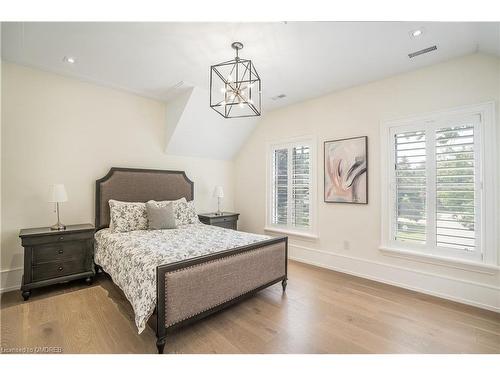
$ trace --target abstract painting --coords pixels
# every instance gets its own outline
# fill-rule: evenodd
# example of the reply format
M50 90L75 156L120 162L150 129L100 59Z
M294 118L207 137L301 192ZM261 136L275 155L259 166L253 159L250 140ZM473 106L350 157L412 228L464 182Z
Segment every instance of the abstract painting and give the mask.
M368 163L367 146L367 136L358 137L324 142L324 202L367 204L368 202L367 167Z

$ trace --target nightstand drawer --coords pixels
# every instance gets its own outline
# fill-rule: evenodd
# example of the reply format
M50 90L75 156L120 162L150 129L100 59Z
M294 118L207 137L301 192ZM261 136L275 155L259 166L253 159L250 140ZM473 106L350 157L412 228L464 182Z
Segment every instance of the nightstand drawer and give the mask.
M89 239L93 239L93 232L71 233L65 233L65 231L59 231L61 232L54 231L53 234L43 236L22 238L22 246L33 246L40 245L44 244L63 243L70 241L76 241Z
M198 215L199 219L203 224L216 226L230 229L237 230L237 223L239 215L238 213L226 212L221 215L218 215L214 213L200 214Z
M230 216L226 217L222 217L214 218L211 219L211 223L214 225L221 223L230 222L234 222L236 221L236 217L234 216Z
M34 282L68 275L73 274L79 273L87 271L86 264L86 258L81 258L83 259L78 259L58 262L54 262L41 264L33 266L32 274Z
M63 261L71 259L80 259L85 257L87 244L85 241L70 241L72 242L54 243L33 247L33 265L50 262L59 261Z

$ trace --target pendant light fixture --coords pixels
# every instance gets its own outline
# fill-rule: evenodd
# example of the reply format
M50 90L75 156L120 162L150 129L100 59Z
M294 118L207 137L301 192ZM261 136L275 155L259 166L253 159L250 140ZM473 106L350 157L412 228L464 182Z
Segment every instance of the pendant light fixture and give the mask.
M243 47L242 42L232 42L231 47L236 51L236 55L234 59L211 66L210 75L210 107L212 108L225 118L249 117L261 115L261 80L251 60L239 58L239 52Z

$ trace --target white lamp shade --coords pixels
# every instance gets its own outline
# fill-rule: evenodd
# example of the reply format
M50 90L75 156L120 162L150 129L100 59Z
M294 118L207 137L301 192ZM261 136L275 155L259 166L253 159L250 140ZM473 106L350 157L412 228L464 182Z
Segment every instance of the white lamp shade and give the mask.
M50 184L49 198L49 202L59 203L61 202L65 202L68 200L66 190L64 185L62 184L52 184L51 186Z
M213 193L213 197L216 198L223 198L224 196L224 194L222 186L216 186Z

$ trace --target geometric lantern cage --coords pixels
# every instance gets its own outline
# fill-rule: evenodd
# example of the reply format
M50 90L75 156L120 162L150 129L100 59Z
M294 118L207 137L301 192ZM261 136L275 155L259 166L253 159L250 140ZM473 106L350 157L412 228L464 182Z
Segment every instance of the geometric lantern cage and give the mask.
M236 58L211 66L210 77L210 107L216 111L225 118L249 117L261 115L261 80L251 60L239 58L238 54L239 50L243 48L243 44L239 42L232 42L231 47L236 50Z

